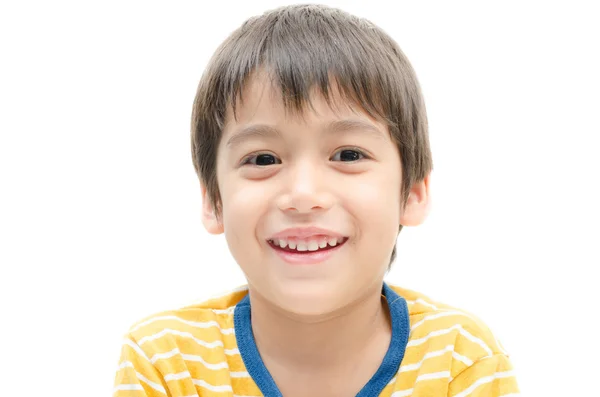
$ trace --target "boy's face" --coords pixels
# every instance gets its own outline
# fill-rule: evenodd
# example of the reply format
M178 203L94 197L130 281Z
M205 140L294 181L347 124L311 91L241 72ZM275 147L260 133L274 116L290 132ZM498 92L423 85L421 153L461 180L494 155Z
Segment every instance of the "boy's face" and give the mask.
M217 176L222 206L222 217L220 223L214 216L206 195L204 199L204 223L211 233L224 232L232 254L244 273L253 292L283 309L298 314L314 315L330 313L347 305L380 285L389 263L390 256L403 218L409 223L414 222L415 214L408 213L422 197L411 198L404 212L401 207L401 164L398 150L385 125L371 118L361 110L353 111L339 100L335 112L317 93L313 98L314 112L308 106L303 118L285 112L279 93L263 78L259 76L252 79L243 93L244 102L237 109L237 121L229 111L218 151ZM410 195L417 196L424 192L417 189Z

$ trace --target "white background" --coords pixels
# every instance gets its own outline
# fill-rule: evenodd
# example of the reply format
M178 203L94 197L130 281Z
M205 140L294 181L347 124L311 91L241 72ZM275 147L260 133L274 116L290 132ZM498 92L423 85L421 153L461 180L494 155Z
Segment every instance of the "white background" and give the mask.
M200 188L192 167L189 145L189 119L196 86L207 61L219 43L248 17L288 2L282 1L227 2L25 1L0 5L0 238L1 369L2 395L110 396L123 333L138 319L245 283L242 275L229 255L222 236L210 237L200 225ZM598 14L589 2L465 2L459 1L325 2L374 21L396 39L417 71L427 103L434 163L434 208L425 226L404 230L399 237L399 258L387 280L480 315L510 351L524 395L592 395L597 388L599 347L597 327L599 246L598 173L600 78Z

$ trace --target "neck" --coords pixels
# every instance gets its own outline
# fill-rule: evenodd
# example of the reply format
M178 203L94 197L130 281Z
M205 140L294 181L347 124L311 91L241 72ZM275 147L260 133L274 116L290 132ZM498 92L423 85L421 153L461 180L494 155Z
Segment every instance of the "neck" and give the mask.
M356 362L357 358L374 351L385 354L391 338L391 323L387 306L381 295L381 285L377 285L353 302L335 312L315 318L290 314L271 304L261 296L250 289L250 296L252 304L252 327L257 346L263 359L287 368L309 368L316 371L325 368L335 368L349 362Z

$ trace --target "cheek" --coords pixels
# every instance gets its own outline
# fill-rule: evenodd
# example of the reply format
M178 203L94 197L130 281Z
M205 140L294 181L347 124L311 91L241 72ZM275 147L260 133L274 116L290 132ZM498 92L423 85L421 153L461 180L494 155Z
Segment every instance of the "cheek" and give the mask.
M223 206L227 205L230 210L240 214L238 215L246 214L251 216L256 209L259 208L266 207L267 201L265 199L269 194L269 185L261 181L255 181L239 179L228 186L225 189L223 200Z
M253 183L250 181L239 181L233 186L227 184L222 191L223 217L226 239L234 256L241 246L251 249L247 247L255 246L256 230L260 227L259 222L262 219L267 207L267 202L264 197L266 193L264 187L257 183Z
M400 217L400 178L398 173L389 172L389 173L372 174L354 184L351 192L347 196L348 210L353 214L353 218L358 222L357 229L361 234L362 239L366 242L384 247L394 243L397 236Z

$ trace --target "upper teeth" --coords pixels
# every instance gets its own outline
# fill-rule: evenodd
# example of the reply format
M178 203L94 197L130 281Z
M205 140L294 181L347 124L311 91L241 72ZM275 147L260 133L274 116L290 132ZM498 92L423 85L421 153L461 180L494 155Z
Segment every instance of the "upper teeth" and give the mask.
M277 245L282 248L294 249L298 251L316 251L320 248L324 248L328 245L333 247L339 243L343 242L343 238L327 237L320 237L322 238L304 240L302 239L273 239L269 241L273 244Z

